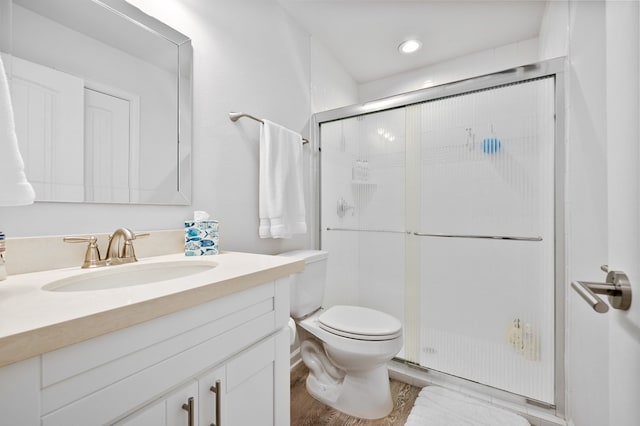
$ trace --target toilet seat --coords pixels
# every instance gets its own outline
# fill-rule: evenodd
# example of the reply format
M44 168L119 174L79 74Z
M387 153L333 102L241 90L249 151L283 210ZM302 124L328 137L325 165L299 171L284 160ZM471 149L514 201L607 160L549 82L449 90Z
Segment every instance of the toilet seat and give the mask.
M320 328L330 333L347 338L362 340L375 341L391 340L399 337L402 333L402 324L394 317L385 313L371 309L357 306L338 305L328 309L318 317L318 323Z

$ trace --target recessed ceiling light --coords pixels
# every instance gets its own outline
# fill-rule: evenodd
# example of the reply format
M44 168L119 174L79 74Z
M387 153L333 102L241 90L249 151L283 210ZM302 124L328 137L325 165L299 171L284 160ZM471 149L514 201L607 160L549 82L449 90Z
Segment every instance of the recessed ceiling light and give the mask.
M413 53L420 49L422 45L422 44L419 40L411 39L403 42L398 46L398 50L402 53L407 54Z

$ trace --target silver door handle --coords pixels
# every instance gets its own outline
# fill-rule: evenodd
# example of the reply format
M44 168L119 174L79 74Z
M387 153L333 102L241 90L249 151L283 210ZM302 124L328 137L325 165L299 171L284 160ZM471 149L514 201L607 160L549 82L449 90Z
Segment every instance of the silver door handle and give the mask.
M609 302L613 308L623 310L628 310L631 305L632 295L631 286L628 277L624 272L618 271L608 271L607 265L603 265L601 269L608 272L605 283L581 281L574 281L570 284L586 302L598 313L607 313L610 307L599 297L596 294L608 295Z

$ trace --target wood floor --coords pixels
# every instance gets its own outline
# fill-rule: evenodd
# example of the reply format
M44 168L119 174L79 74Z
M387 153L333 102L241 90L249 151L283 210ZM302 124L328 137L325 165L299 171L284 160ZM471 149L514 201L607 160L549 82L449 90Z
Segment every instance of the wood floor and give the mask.
M366 420L348 416L325 405L311 397L306 390L305 382L308 371L304 363L299 363L291 372L290 386L291 394L291 426L314 426L318 425L335 426L375 425L398 426L403 426L421 389L395 380L391 380L391 391L394 404L394 408L390 415L382 419L374 420Z

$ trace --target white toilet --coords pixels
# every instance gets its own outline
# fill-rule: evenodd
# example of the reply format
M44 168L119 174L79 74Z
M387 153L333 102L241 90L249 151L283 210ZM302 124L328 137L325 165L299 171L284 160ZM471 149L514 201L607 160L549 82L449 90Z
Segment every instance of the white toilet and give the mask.
M290 312L297 326L301 344L300 348L302 360L309 369L306 385L308 391L313 397L330 406L349 415L367 419L375 419L387 416L393 408L388 373L386 365L402 348L402 326L400 321L392 316L382 312L362 307L339 305L324 310L321 306L324 294L328 253L323 251L300 250L280 254L305 260L306 266L304 271L294 276L290 291Z

